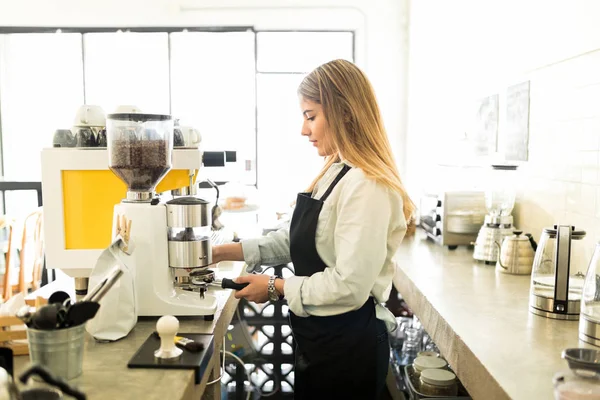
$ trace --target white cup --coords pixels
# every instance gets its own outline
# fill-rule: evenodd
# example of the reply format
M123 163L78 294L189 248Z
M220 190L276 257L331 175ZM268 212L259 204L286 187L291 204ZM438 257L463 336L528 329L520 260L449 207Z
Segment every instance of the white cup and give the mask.
M74 120L73 126L95 126L104 127L106 124L106 118L105 114L103 110L100 106L94 105L83 105L79 107Z
M186 126L180 126L179 128L182 133L185 147L198 147L200 144L202 139L200 134L198 130L192 127Z

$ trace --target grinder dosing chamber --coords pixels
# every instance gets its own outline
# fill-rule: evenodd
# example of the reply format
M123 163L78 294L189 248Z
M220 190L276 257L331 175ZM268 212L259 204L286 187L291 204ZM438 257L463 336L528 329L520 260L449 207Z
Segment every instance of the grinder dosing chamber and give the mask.
M185 277L189 277L189 271L194 269L205 268L212 263L211 234L211 220L208 202L202 199L189 196L174 199L166 203L167 212L169 266L174 274L175 283L184 284L188 283Z

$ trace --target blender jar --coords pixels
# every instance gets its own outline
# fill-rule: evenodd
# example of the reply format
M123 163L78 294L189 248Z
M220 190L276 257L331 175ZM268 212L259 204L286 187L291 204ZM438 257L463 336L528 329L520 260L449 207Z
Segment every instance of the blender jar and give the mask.
M172 167L173 121L170 115L146 114L127 114L108 114L107 119L107 143L109 158L109 167L128 187L128 199L134 199L137 193L152 193L159 182Z
M485 193L485 201L488 214L492 217L499 217L510 216L514 207L516 194L515 189L517 181L517 166L513 165L492 165L492 172L488 184L488 188Z

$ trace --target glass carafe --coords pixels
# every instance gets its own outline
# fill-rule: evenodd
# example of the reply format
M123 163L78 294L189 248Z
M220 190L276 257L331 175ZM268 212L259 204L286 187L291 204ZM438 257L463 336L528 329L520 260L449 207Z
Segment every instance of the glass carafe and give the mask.
M172 164L173 130L173 121L170 115L146 114L108 114L107 119L107 143L109 158L109 168L128 186L128 200L137 200L137 193L152 193L159 182L171 168Z
M534 258L530 292L530 311L535 314L549 318L575 320L579 319L580 305L584 280L584 276L581 272L585 267L585 260L580 256L584 253L582 248L585 231L576 230L574 226L566 225L556 225L551 228L544 228Z
M600 346L600 242L596 247L586 274L583 290L579 330L579 339L587 343Z

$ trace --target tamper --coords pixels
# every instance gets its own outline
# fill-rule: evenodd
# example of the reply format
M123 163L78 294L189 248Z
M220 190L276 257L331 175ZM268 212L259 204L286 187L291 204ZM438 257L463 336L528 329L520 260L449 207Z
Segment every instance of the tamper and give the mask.
M180 356L183 351L175 345L174 339L179 328L179 322L176 317L168 315L160 318L157 322L156 329L161 341L160 348L154 352L154 357L161 359L172 359Z

